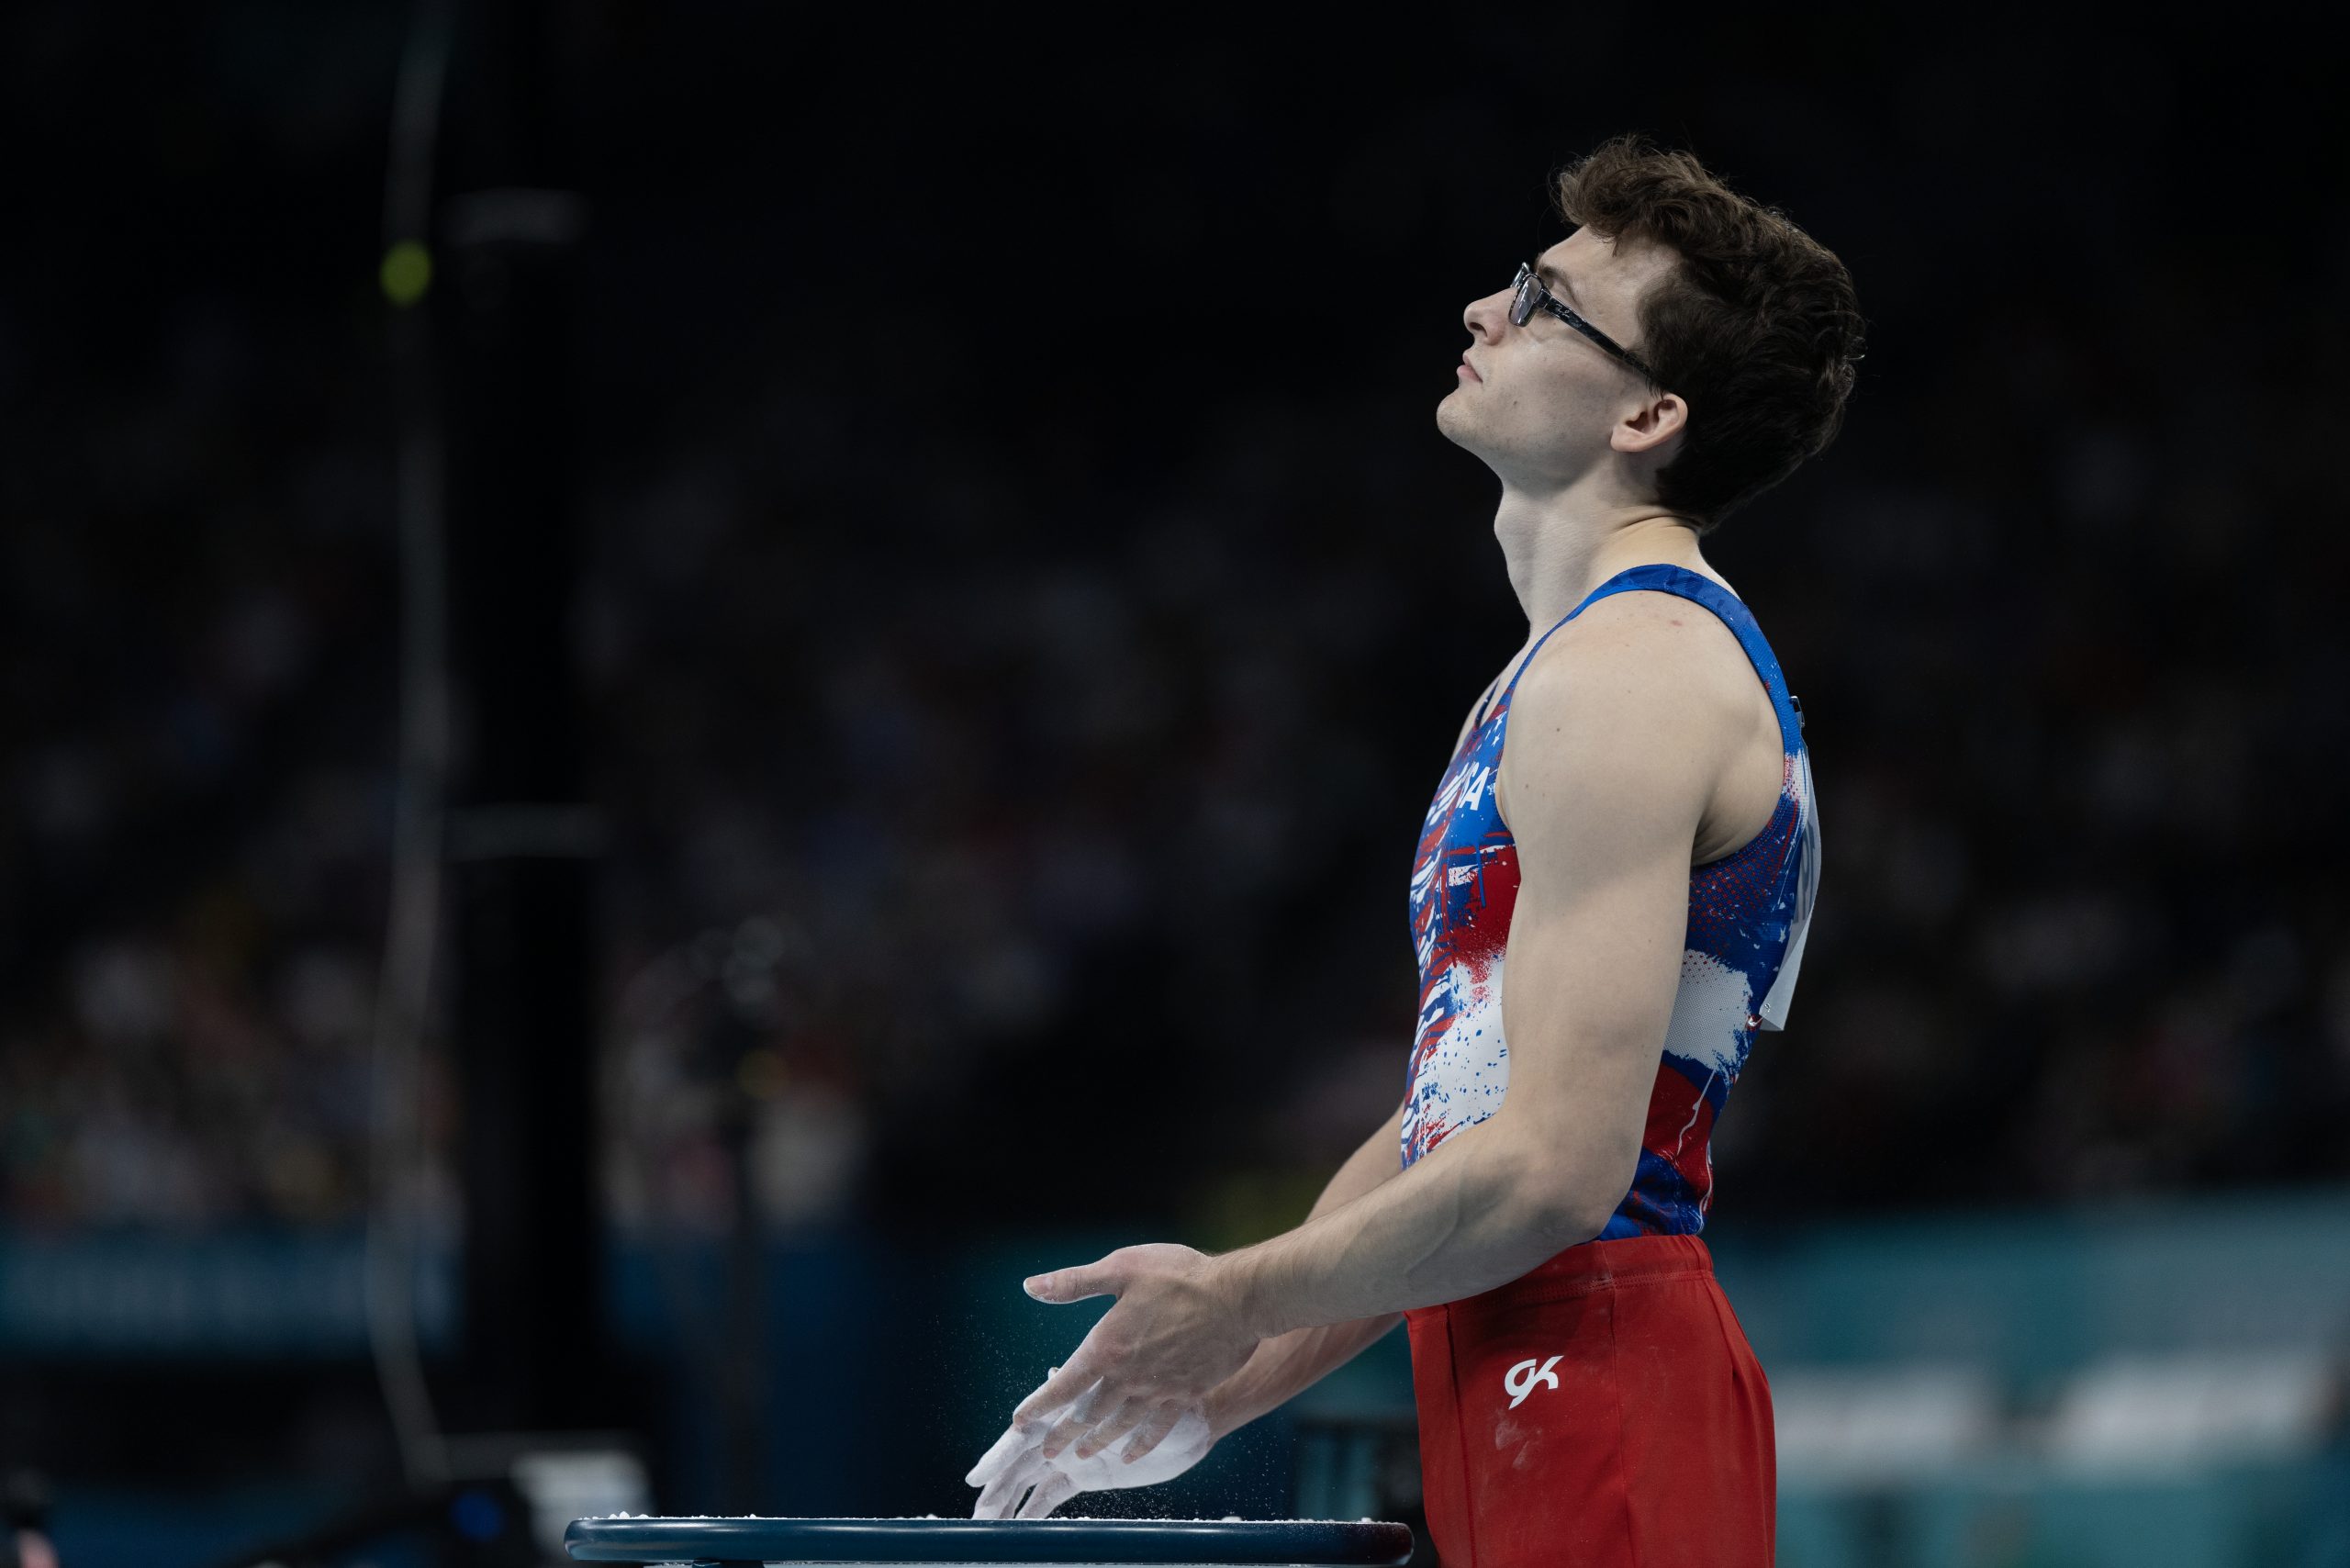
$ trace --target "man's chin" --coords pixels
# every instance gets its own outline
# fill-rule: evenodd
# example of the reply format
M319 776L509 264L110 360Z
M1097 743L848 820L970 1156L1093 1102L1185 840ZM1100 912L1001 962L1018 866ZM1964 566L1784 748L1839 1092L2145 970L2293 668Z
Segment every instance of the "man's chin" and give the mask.
M1480 450L1473 437L1474 431L1473 420L1461 405L1461 388L1456 387L1440 399L1435 409L1435 421L1439 432L1454 443L1472 452Z

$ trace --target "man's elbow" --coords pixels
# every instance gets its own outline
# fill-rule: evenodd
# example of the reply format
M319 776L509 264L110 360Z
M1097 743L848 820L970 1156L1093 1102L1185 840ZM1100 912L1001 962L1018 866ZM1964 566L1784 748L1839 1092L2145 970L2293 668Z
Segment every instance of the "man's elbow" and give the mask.
M1611 1220L1623 1194L1619 1192L1606 1199L1587 1198L1572 1205L1572 1212L1561 1219L1562 1232L1567 1238L1561 1245L1561 1249L1598 1238Z
M1530 1122L1522 1126L1508 1120L1506 1110L1486 1125L1497 1135L1494 1151L1503 1156L1498 1174L1508 1191L1505 1200L1516 1214L1518 1226L1556 1251L1598 1238L1629 1189L1639 1148L1597 1157L1590 1148L1562 1148L1554 1129Z
M1550 1160L1539 1164L1527 1185L1533 1197L1531 1225L1556 1251L1596 1238L1606 1227L1629 1184L1607 1190L1607 1183L1595 1179L1589 1170Z

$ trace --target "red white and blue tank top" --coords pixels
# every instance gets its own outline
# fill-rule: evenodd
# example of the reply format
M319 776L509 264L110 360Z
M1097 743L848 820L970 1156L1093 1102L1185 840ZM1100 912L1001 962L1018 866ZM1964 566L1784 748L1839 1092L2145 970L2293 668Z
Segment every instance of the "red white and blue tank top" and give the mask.
M1818 824L1799 711L1748 607L1713 580L1673 565L1638 566L1606 580L1542 637L1480 717L1448 767L1425 821L1410 884L1411 924L1420 978L1419 1010L1402 1128L1402 1161L1407 1167L1455 1132L1482 1121L1501 1106L1510 1070L1501 1014L1505 946L1520 879L1514 839L1495 810L1495 784L1515 685L1549 637L1596 600L1628 590L1669 592L1707 607L1733 631L1768 691L1777 715L1785 759L1778 804L1763 831L1731 855L1691 868L1684 951L1679 985L1651 1097L1634 1181L1599 1238L1699 1233L1712 1193L1710 1135L1759 1031L1783 1028L1801 957L1818 874Z

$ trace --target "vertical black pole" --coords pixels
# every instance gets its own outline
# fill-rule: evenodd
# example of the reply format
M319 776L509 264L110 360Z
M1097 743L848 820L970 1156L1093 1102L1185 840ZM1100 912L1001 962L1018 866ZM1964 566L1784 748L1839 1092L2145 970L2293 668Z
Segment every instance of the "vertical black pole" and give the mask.
M478 1429L556 1430L596 1424L605 1368L590 991L592 823L585 812L572 630L577 576L570 368L573 262L586 218L560 156L549 21L555 13L528 0L484 0L462 11L451 77L434 285L449 430L449 558L456 745L449 828L453 1025L465 1215L465 1379L453 1402L462 1422Z
M719 1135L730 1165L733 1216L725 1250L724 1363L728 1376L716 1391L722 1431L722 1469L728 1508L758 1513L768 1496L767 1428L769 1376L766 1349L766 1249L762 1242L758 1198L753 1175L755 1105L746 1092L729 1092L720 1114ZM742 1065L758 1039L740 1019L727 1015L712 1027L710 1043L722 1083L739 1083Z

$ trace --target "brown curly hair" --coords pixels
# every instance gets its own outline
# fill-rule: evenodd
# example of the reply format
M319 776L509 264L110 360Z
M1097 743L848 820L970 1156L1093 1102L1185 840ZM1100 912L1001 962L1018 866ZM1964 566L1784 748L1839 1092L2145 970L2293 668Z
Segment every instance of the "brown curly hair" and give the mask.
M1778 211L1738 194L1687 151L1661 150L1644 137L1628 133L1609 140L1554 176L1555 205L1563 219L1613 240L1653 242L1676 252L1680 263L1641 302L1641 351L1663 387L1683 396L1690 410L1680 453L1658 476L1661 504L1695 520L1701 534L1830 444L1839 430L1862 353L1864 324L1852 282L1842 262Z

